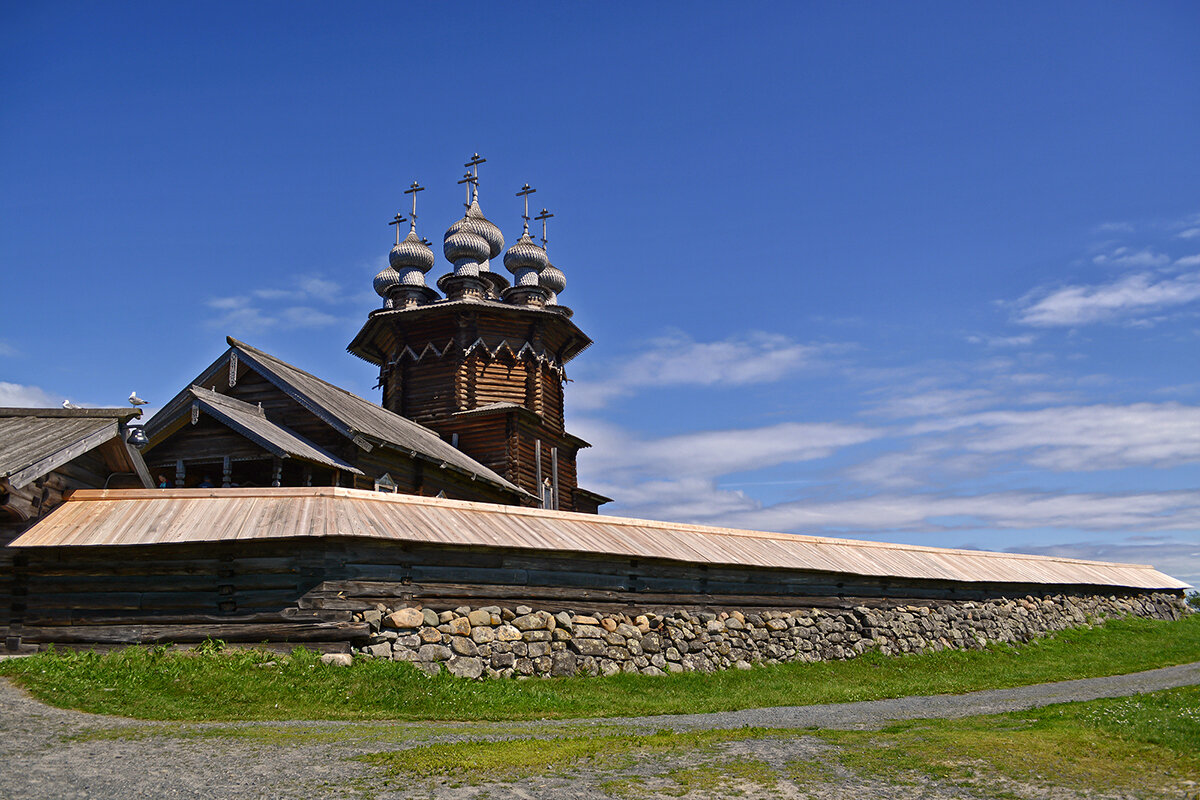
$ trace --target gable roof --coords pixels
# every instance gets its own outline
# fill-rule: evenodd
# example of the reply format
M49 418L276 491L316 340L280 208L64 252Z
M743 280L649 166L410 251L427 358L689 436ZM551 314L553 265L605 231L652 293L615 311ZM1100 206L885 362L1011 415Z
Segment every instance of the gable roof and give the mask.
M0 408L0 479L5 479L14 489L18 489L70 461L114 439L122 439L122 424L142 415L139 409L76 409ZM148 487L149 475L137 452L123 446L129 464Z
M536 500L535 497L443 440L434 432L415 422L321 379L291 364L232 337L226 337L230 348L194 381L193 385L204 385L221 370L233 352L244 363L317 417L346 437L369 447L383 445L447 468L493 485L521 498ZM147 423L147 433L152 438L192 402L191 390L183 390Z
M139 545L283 538L357 537L458 546L474 546L668 560L687 563L767 568L905 579L982 583L1106 586L1178 590L1188 585L1144 565L1121 564L1057 557L956 549L732 529L335 488L286 488L268 489L80 490L48 517L12 543L13 547Z
M231 397L193 385L187 390L198 405L216 419L275 455L283 457L293 457L357 474L364 474L351 464L326 451L293 431L268 419L261 408Z

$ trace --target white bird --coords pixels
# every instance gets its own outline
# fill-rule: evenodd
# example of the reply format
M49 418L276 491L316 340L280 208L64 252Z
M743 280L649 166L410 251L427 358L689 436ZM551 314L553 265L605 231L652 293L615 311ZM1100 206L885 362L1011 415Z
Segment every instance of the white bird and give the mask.
M136 406L146 405L148 402L136 396L136 392L134 391L129 395L128 401L131 405Z
M61 406L65 409L76 409L80 408L80 406L73 404L68 400L64 400Z

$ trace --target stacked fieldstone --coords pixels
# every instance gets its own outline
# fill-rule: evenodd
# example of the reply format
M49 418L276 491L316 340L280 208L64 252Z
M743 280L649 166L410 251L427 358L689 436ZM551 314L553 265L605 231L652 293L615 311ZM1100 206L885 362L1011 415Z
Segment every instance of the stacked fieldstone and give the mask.
M436 611L431 608L378 608L356 615L371 626L372 636L359 650L364 655L409 662L432 675L443 669L464 678L589 675L611 675L622 671L654 675L670 672L748 669L755 663L847 659L875 649L886 655L954 649L978 649L995 642L1023 643L1048 633L1129 615L1158 619L1178 619L1189 612L1180 595L1160 593L1130 596L1064 595L882 607L822 608L760 611L753 613L678 610L664 615L588 614L493 606Z

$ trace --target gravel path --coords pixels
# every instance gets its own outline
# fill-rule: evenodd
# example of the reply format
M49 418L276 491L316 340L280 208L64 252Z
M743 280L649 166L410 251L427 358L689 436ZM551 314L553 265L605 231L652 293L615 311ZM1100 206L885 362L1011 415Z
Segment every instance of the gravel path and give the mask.
M606 770L593 767L498 785L388 784L373 768L349 759L364 753L391 751L426 742L538 735L595 727L630 730L671 728L681 730L743 727L872 729L896 719L964 716L1018 710L1054 703L1120 696L1200 683L1200 663L1139 673L967 694L692 715L507 724L331 723L152 723L57 709L38 703L3 679L0 685L0 798L39 800L79 798L436 798L561 798L569 800L656 796L659 789L678 795L678 776L708 768L714 758L761 761L784 775L796 759L818 761L830 745L809 736L739 741L724 746L715 754L687 753L647 759ZM936 800L968 796L961 787L892 785L835 772L835 781L807 783L798 778L764 788L750 779L739 785L705 786L701 780L682 796L693 799L726 797L735 789L745 797L881 798L920 797Z

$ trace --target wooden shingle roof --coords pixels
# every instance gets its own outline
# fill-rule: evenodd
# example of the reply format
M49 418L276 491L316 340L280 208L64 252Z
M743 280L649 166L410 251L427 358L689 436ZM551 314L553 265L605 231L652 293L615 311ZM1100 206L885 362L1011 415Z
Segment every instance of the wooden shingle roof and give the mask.
M0 408L0 477L14 488L20 488L73 459L121 436L121 425L142 414L138 409L82 409ZM130 455L130 466L145 471L144 465L131 463L134 456Z
M739 530L336 488L196 489L81 491L10 545L15 547L141 545L302 537L356 537L453 546L476 546L666 560L699 564L813 571L887 578L986 583L1105 586L1144 589L1183 589L1188 585L1144 565L1121 564L1055 557L941 548Z
M198 405L207 413L275 455L292 457L361 475L361 470L323 449L291 430L268 419L261 408L228 396L193 385L188 391Z
M231 353L324 422L349 439L366 442L371 446L386 446L501 488L521 498L536 499L532 495L443 440L430 429L317 377L272 355L231 337L226 338L231 348L197 378L194 384L205 385L227 364ZM147 423L147 433L152 439L191 404L193 397L190 389L182 391Z

